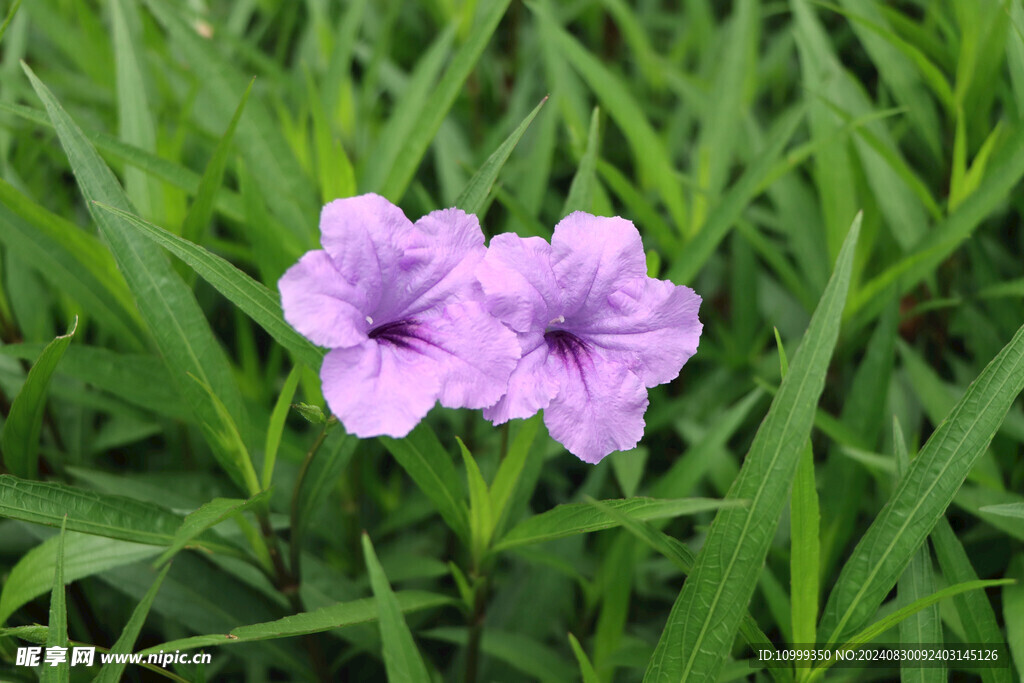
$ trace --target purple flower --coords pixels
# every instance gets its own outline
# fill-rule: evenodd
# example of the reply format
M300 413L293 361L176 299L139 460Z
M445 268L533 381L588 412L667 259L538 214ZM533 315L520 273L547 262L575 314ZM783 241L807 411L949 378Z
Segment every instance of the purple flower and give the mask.
M523 238L507 233L495 237L477 271L489 311L517 332L523 355L511 376L506 395L483 414L497 425L513 418L527 417L542 409L550 435L585 462L596 463L612 451L633 448L642 436L648 388L675 379L686 360L696 352L702 325L696 316L702 299L689 288L647 277L645 257L639 233L630 221L620 218L603 218L577 211L557 224L550 245L541 238Z
M330 408L349 432L361 437L381 435L404 437L439 400L446 407L482 408L494 404L504 392L520 351L514 335L483 309L480 289L472 274L487 250L477 218L455 208L431 213L412 224L398 207L378 195L370 194L329 202L321 212L322 250L308 252L279 281L285 320L313 342L329 349L320 371L324 395Z

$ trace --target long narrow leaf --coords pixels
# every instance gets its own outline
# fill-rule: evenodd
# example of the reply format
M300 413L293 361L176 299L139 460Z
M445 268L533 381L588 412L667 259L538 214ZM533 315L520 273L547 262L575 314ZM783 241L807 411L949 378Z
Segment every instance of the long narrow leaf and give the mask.
M278 297L267 288L247 275L225 260L201 247L171 233L128 212L103 203L97 203L96 207L101 211L116 216L134 231L174 254L197 272L205 280L249 316L283 346L293 353L297 359L312 369L318 369L323 357L323 352L309 342L284 321Z
M729 652L747 604L752 595L787 496L803 445L809 437L816 407L837 337L850 279L854 251L860 229L859 215L851 228L837 259L835 270L765 420L758 431L741 470L726 499L749 499L750 507L723 510L716 516L691 574L678 597L644 677L644 681L715 680Z
M362 545L370 581L377 607L378 619L383 645L383 655L388 680L393 683L414 683L430 680L426 666L416 646L411 632L406 623L398 600L389 583L377 558L368 536L364 533L362 537Z
M819 632L828 634L828 643L838 642L870 618L947 508L973 466L985 451L1014 400L1024 387L1024 329L1023 325L1012 339L981 373L915 458L890 499L856 547L843 569L829 598Z
M63 356L75 333L78 321L76 317L67 334L57 337L48 344L29 372L24 384L12 404L0 437L0 448L3 452L4 464L11 473L24 478L35 479L38 473L38 460L39 442L49 382L54 371Z

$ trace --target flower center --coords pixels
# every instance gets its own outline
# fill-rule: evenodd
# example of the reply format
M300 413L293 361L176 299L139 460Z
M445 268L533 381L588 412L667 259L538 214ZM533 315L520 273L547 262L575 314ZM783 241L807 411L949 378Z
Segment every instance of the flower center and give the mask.
M573 334L565 330L554 329L545 332L544 338L550 350L561 358L565 362L573 362L582 373L582 362L589 356L590 348L588 344Z
M368 337L382 343L390 344L396 347L406 349L412 346L412 340L422 340L415 332L418 324L415 320L407 319L383 324L369 331Z

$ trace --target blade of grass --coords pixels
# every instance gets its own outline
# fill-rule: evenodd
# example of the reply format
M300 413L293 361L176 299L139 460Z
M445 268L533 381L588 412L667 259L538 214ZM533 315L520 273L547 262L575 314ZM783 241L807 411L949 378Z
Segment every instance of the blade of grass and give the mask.
M565 216L575 211L593 211L593 202L594 188L596 181L596 166L600 142L600 109L596 106L592 112L586 146L584 152L570 186L569 191L561 212L561 216Z
M649 681L715 680L730 650L746 606L756 586L757 579L782 512L803 444L809 437L817 403L824 386L825 377L839 331L839 325L849 285L854 251L860 230L859 214L849 231L830 280L792 364L726 498L751 500L750 508L725 509L716 516L692 572L675 602L643 680Z
M130 213L131 206L116 179L74 122L49 90L23 62L23 67L37 94L43 102L58 134L90 213L100 229L131 289L140 312L151 330L175 384L202 424L215 413L208 394L186 376L191 373L209 385L244 434L248 431L240 393L223 350L218 344L193 294L173 271L160 250L137 234L119 217L96 208L94 201L103 202Z
M691 282L752 200L763 190L762 181L775 171L776 162L803 119L804 107L798 107L781 116L770 133L763 150L748 165L740 177L722 196L720 201L711 210L703 227L687 245L685 250L675 259L668 273L668 279L678 283Z
M67 519L66 514L62 521L57 548L57 560L55 564L49 612L48 633L46 643L47 648L54 647L65 648L67 657L55 667L48 665L43 666L40 672L40 680L44 683L54 682L59 683L67 683L70 679L70 655L67 649L69 647L66 596L63 571L64 567L64 539Z
M156 128L146 94L146 80L142 71L144 62L139 59L137 37L132 35L125 16L124 0L114 0L109 4L112 20L114 57L118 114L119 137L125 142L152 153L156 148ZM143 215L152 217L160 188L152 179L138 169L130 168L125 171L125 192L131 203Z
M463 209L466 213L479 214L484 207L486 199L501 170L529 126L547 101L549 97L545 96L541 101L498 148L494 151L472 177L455 201L455 206Z
M899 579L897 585L898 605L907 606L934 593L938 589L927 542L915 554ZM900 643L905 647L933 644L938 647L944 642L942 624L938 604L933 604L911 615L899 624ZM900 673L901 683L938 683L948 680L944 664L934 667L905 666L901 663ZM899 477L904 476L911 462L898 420L893 419L893 440Z
M1024 326L988 365L930 438L898 485L889 501L866 532L843 568L830 596L820 626L820 633L828 633L828 643L838 642L870 618L946 509L975 463L985 451L1014 400L1024 387Z
M618 526L618 521L599 511L588 503L558 505L552 509L525 519L494 544L493 551L498 551L520 546L552 540L582 533L589 533ZM745 506L745 501L739 500L724 501L712 499L692 498L668 500L638 497L634 498L604 501L606 505L613 507L622 513L641 520L662 519L724 508L739 508Z
M293 353L296 359L314 370L318 369L323 357L323 351L314 346L285 322L278 297L262 284L254 280L227 261L199 246L185 240L128 212L105 203L95 202L96 208L103 213L114 215L123 222L124 227L146 238L174 254L192 268L205 280L244 312L284 347Z
M387 437L379 437L380 441L430 500L450 528L462 539L468 543L470 536L468 514L465 502L465 496L450 457L432 430L425 422L421 422L407 437L398 440Z
M181 550L206 530L257 505L264 505L269 497L268 491L264 491L246 500L238 499L215 498L187 515L175 533L172 543L154 562L154 567L159 567L166 564Z
M216 197L221 186L234 135L255 82L255 78L250 82L237 106L225 132L220 138L204 170L198 185L196 195L182 225L181 234L182 238L191 242L200 242L203 235L212 218Z
M261 480L261 488L266 489L270 488L272 482L277 453L280 443L288 413L302 372L301 366L297 365L292 368L287 377L273 409L268 423Z
M510 0L491 0L466 41L458 50L421 111L414 112L415 124L399 146L402 152L390 169L379 193L397 202L403 196L432 140L462 88L463 84L478 61L510 4Z
M378 619L383 646L383 654L388 681L398 683L414 683L430 680L427 668L415 644L412 634L405 621L399 602L388 581L378 560L368 536L365 532L362 536L362 545L371 585L377 607Z
M65 335L59 336L47 345L30 370L21 389L12 403L0 436L0 448L3 452L3 462L7 469L17 476L28 479L35 479L38 475L39 442L46 403L47 391L52 374L63 356L77 329L78 321L76 317Z
M620 79L578 41L557 23L547 4L529 4L531 8L545 26L545 30L551 31L563 56L584 79L596 95L601 104L625 135L635 158L645 185L655 187L681 234L688 235L691 229L683 189L677 177L666 147L637 101Z
M993 645L1003 643L1004 639L998 624L994 610L985 593L972 591L953 596L953 601L964 629L967 642L987 643ZM942 574L948 583L955 584L976 581L978 577L963 546L944 515L936 525L930 536ZM1006 668L986 668L978 671L984 683L1010 683L1013 679L1011 671Z
M968 591L985 589L989 587L1010 585L1016 582L1012 579L1000 579L983 581L970 581L950 586L899 609L860 632L846 640L841 647L845 649L851 649L868 642L900 623L909 616L946 598L952 597ZM806 681L810 683L818 679L834 664L836 660L832 660L812 670Z
M136 606L131 616L114 645L110 648L110 652L127 654L132 652L153 602L171 566L167 565L160 572L145 596ZM103 666L93 683L117 683L120 679L128 662L113 660Z

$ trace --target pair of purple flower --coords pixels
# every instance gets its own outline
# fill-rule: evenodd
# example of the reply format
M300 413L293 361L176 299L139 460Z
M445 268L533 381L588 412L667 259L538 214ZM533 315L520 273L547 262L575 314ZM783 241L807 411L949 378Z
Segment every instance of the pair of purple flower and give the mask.
M329 349L320 372L326 403L350 433L360 436L405 436L439 400L446 407L480 408L495 425L544 410L549 434L582 460L595 464L612 451L634 448L643 434L648 388L673 380L696 350L702 327L697 315L701 299L690 288L647 277L645 257L639 233L630 221L575 212L556 225L551 242L506 233L495 237L487 248L477 217L454 208L431 213L412 224L397 206L375 194L331 201L321 213L322 250L308 252L279 281L285 319L312 342Z

